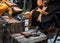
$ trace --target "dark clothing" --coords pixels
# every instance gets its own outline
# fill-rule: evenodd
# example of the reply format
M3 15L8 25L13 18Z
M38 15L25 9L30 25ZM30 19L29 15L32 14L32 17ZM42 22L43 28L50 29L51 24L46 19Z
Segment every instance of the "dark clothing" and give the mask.
M56 15L55 14L58 8L57 6L53 5L54 6L48 5L47 4L48 9L47 7L46 12L50 13L47 15L42 15L41 22L37 21L38 17L40 13L41 12L35 11L38 9L36 8L35 8L32 14L32 26L38 26L43 29L48 29L53 22L55 22L58 28L59 27L60 27L59 21Z
M37 7L37 0L30 0L32 1L32 5L31 10L32 10Z

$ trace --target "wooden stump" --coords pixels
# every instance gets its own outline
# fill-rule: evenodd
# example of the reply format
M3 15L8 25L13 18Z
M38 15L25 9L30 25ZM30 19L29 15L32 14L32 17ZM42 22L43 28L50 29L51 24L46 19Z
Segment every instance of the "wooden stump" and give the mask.
M3 19L4 17L5 23L6 21L9 25L10 24L7 29L11 32L9 33L17 33L25 31L24 30L24 22L19 21L14 19L15 18L10 18L7 16L2 16Z
M4 42L4 43L10 43L10 34L19 33L24 31L24 23L20 21L14 19L14 18L12 18L11 19L8 16L2 16L2 17L6 21L3 23L3 21L0 21L0 31L2 31L0 32L0 36L2 34L2 37L0 38L2 40L2 42ZM6 25L6 28L2 28L2 24L9 23ZM3 32L3 29L6 33ZM3 33L1 33L1 32L3 32ZM5 29L5 30L4 29ZM3 38L4 37L4 38ZM3 41L4 40L4 41Z

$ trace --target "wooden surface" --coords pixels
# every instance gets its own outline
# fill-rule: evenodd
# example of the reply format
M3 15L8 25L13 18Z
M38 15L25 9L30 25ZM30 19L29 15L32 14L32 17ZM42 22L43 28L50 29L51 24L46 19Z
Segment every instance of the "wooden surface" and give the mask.
M12 34L11 36L12 38L11 37L11 43L13 43L12 39L13 41L14 38L18 43L31 43L40 42L47 39L46 35L42 33L41 32L40 36L34 37L26 38L22 35L19 33L15 34ZM45 41L45 43L46 43L46 42Z
M7 16L2 16L2 19L3 17L5 21L9 23L19 23L20 21L13 19L15 18L10 18Z

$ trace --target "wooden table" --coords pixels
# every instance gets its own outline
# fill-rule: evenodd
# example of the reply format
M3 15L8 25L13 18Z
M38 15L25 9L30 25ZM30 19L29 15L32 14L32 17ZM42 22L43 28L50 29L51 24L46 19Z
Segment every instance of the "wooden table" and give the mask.
M22 35L20 33L14 34L11 35L11 43L38 43L38 42L41 43L47 43L46 39L47 41L47 36L44 34L40 32L41 33L40 36L34 37L26 38ZM16 40L13 42L14 38ZM30 32L29 30L28 32Z

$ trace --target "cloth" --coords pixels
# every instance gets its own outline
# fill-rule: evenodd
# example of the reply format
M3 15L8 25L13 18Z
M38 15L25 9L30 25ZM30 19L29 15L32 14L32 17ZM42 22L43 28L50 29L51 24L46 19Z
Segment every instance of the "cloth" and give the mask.
M60 24L58 19L56 15L55 14L56 10L57 12L58 7L52 4L49 4L45 5L49 8L46 9L46 12L50 13L47 15L42 15L42 17L41 22L37 21L38 15L39 17L40 12L36 11L38 7L34 9L33 13L32 14L32 26L38 26L43 29L48 29L53 22L56 22L54 23L58 26L56 27L60 27Z

